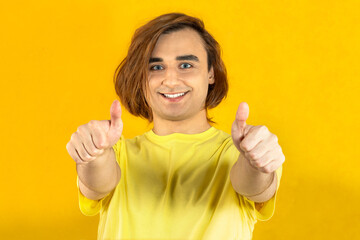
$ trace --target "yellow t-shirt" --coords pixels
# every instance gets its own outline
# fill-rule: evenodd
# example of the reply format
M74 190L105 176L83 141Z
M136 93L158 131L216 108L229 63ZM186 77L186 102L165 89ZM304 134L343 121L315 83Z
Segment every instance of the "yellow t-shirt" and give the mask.
M223 239L251 239L254 225L259 220L264 221L270 219L274 213L276 196L265 203L260 212L256 210L254 202L235 192L230 181L230 170L238 158L239 152L233 144L231 135L212 127L204 132L197 134L189 134L175 133L165 136L158 136L151 130L132 139L126 139L122 136L113 147L121 170L121 178L116 188L101 200L89 200L78 190L80 211L85 215L90 216L100 213L100 217L98 229L98 239L212 239L216 240ZM276 171L278 183L281 181L282 166Z

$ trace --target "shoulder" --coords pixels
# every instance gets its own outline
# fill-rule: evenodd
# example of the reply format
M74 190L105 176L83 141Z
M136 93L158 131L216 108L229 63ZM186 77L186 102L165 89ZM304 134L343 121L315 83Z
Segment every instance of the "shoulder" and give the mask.
M216 133L211 137L210 143L214 149L215 150L220 153L219 157L223 158L236 159L238 158L239 152L233 142L232 137L230 134L222 130L218 129L216 129Z
M130 138L128 138L122 137L119 141L123 150L126 151L133 151L137 152L138 151L142 148L146 148L149 147L149 143L151 146L152 142L147 136L147 133L143 133L143 134Z
M235 148L236 150L234 143L233 145L232 136L230 134L222 130L218 129L216 129L216 135L215 133L212 139L214 142L223 145L224 147L231 148Z

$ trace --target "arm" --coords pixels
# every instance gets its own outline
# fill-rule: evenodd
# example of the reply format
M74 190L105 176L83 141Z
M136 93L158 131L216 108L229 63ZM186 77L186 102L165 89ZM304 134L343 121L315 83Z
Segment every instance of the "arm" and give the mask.
M75 162L79 181L79 188L82 194L86 197L93 200L97 200L105 196L114 189L119 182L120 181L121 173L119 165L116 160L115 152L113 147L119 140L121 136L123 128L123 124L121 118L121 107L119 101L114 101L110 110L111 116L111 120L100 120L102 121L93 120L86 124L79 126L76 132L73 133L70 140L66 146L68 152Z
M275 194L277 187L277 181L276 170L285 162L285 157L280 146L276 135L270 132L265 125L254 126L246 124L246 121L249 115L249 107L247 103L244 102L239 105L235 120L232 126L232 134L233 142L240 154L237 160L231 170L230 175L230 180L235 191L253 201L257 203L256 206L259 210L263 204L261 204L271 199Z
M230 172L230 179L233 187L236 192L240 194L257 203L261 203L265 202L272 198L275 193L277 186L276 172L268 173L261 172L252 166L250 164L248 160L246 160L244 156L240 154L238 159L233 166ZM263 204L256 204L261 205Z
M76 169L78 174L79 180L79 187L82 194L86 197L93 200L97 200L102 198L112 191L120 181L121 173L120 167L116 161L115 153L113 148L109 148L104 151L103 155L98 156L95 160L89 162L79 163L76 164Z

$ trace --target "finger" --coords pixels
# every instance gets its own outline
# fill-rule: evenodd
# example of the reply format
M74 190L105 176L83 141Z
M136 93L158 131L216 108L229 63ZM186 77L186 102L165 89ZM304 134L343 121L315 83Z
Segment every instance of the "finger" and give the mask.
M83 163L83 162L77 152L74 146L71 141L66 145L66 148L68 152L71 157L77 164L79 163Z
M272 172L279 168L285 161L285 157L282 152L280 147L273 150L272 151L269 155L268 159L273 159L271 160L266 162L263 166L258 169L263 172L268 173Z
M278 156L277 152L273 150L268 150L262 157L255 159L250 159L252 165L258 168L261 168L267 165L272 161L276 159Z
M79 132L75 132L72 136L72 144L74 147L77 153L77 154L82 162L85 162L96 159L95 158L95 157L90 156L85 149L85 148L82 142L78 133ZM76 156L75 153L74 156Z
M248 132L240 144L240 148L244 151L248 151L246 152L252 151L256 145L267 138L270 134L268 131L267 127L263 125L259 125L259 126L252 127Z
M83 143L85 149L89 155L95 157L103 152L103 149L100 150L96 148L91 135L91 127L90 129L88 125L81 125L78 129L78 131L77 131L80 138Z
M263 167L259 168L259 171L266 173L270 173L275 171L283 164L279 161L274 160L272 161Z
M100 124L99 121L94 121L96 120L92 121L91 121L88 123L91 137L94 147L100 150L101 150L107 147L108 144L107 141L105 130L98 124ZM107 120L103 122L107 122L109 120Z
M73 143L78 154L81 160L85 162L96 159L94 158L96 157L91 156L86 150L84 145L78 132L73 133L75 134L74 139L75 139L74 143Z
M268 151L271 151L277 148L278 146L277 138L276 135L272 134L271 134L265 140L261 140L251 151L247 152L248 156L253 160L258 160L264 156Z
M243 151L240 147L241 140L242 141L246 135L249 133L250 129L254 127L255 126L250 125L246 125L245 128L246 129L241 129L239 130L235 119L232 125L231 133L234 144L238 150L242 153L244 153L244 149Z

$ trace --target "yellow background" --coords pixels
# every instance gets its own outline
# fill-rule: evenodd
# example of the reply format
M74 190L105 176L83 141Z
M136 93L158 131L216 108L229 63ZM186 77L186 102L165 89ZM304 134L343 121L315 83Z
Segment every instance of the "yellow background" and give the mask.
M78 207L75 163L67 153L66 144L77 127L92 120L110 119L110 104L117 98L112 82L115 69L124 57L135 29L160 14L177 11L196 16L204 20L205 26L219 42L223 51L223 58L228 70L230 89L227 100L211 113L219 128L229 133L239 102L246 101L250 107L250 115L247 123L253 125L265 125L277 135L286 157L275 213L270 221L256 223L253 239L359 239L360 216L359 139L360 7L359 1L196 1L192 0L172 1L84 1L29 1L21 0L0 3L1 144L0 191L0 239L96 239L98 217L84 217ZM123 110L124 134L128 139L151 129L145 121L131 116Z

